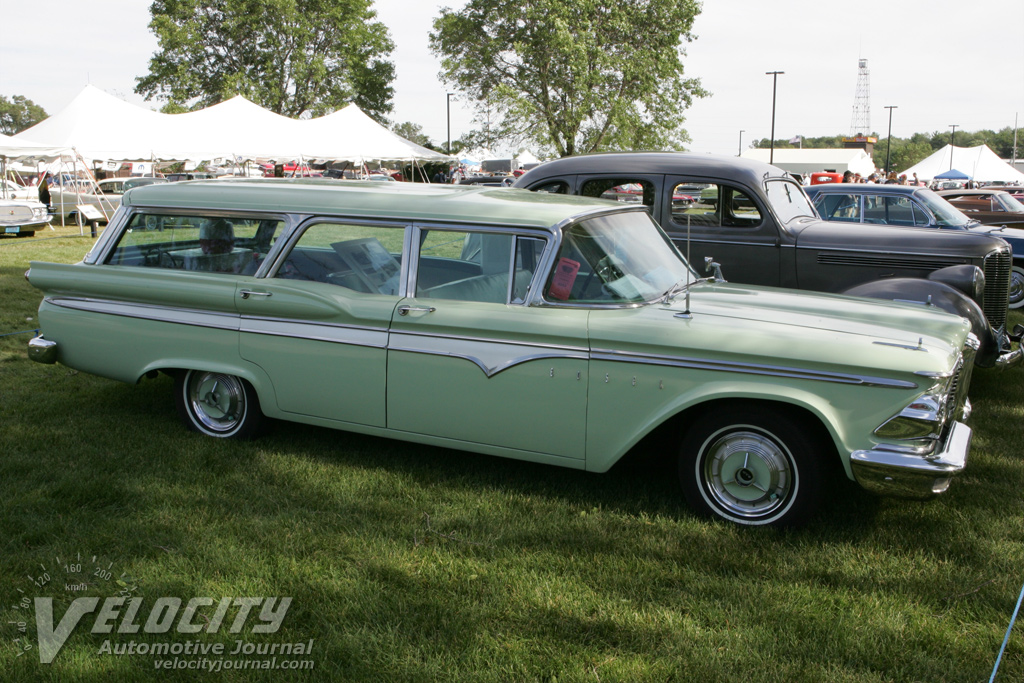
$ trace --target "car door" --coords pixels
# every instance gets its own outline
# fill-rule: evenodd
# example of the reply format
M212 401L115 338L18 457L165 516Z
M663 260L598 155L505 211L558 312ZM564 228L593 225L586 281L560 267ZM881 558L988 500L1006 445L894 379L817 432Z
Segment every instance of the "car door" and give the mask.
M585 449L588 352L586 311L523 306L523 302L534 281L546 241L538 236L484 228L416 226L412 243L416 245L409 297L399 304L392 319L387 366L387 422L389 429L498 448L505 454L527 459L559 458L583 461Z
M388 329L395 307L400 300L404 257L405 225L327 220L308 221L277 258L267 277L238 285L237 304L241 316L240 349L241 356L263 368L273 383L278 408L284 412L376 427L386 427L386 378Z
M778 286L780 282L781 254L779 230L769 212L755 192L725 180L680 176L665 176L660 223L681 252L700 270L705 257L711 257L721 264L726 278L750 284ZM696 187L700 188L699 194L692 190Z

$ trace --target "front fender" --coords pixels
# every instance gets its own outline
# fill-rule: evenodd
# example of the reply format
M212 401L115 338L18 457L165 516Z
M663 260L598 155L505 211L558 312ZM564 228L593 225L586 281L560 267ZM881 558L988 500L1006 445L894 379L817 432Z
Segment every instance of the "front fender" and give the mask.
M967 319L970 323L973 334L979 339L980 346L974 362L976 366L986 368L994 366L1001 351L998 332L991 327L982 309L976 302L961 291L943 282L913 278L894 278L866 283L846 289L841 294L933 306Z

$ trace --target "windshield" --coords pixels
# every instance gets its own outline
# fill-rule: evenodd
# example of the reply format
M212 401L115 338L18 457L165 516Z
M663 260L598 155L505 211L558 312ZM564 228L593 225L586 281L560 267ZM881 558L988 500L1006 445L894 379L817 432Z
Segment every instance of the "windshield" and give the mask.
M679 283L697 279L697 275L688 269L686 262L646 211L629 211L586 219L565 229L559 253L545 288L545 296L548 301L559 302L616 304L649 302L660 298Z
M811 204L800 186L794 182L783 179L778 179L765 182L765 188L768 199L779 220L785 224L796 218L803 217L813 218L817 216Z
M996 194L992 196L1003 208L1003 210L1010 212L1024 212L1024 204L1023 204L1010 194Z
M964 228L973 221L943 198L927 188L915 191L914 195L935 215L937 225L944 227Z

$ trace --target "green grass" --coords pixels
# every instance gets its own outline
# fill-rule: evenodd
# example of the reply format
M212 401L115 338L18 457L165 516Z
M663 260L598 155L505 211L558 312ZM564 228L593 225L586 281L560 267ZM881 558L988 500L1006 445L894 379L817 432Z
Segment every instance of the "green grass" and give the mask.
M4 681L64 681L215 680L430 681L987 681L1024 579L1024 459L1021 452L1024 411L1024 370L974 373L974 446L967 470L946 495L927 504L875 498L847 485L809 527L793 532L742 529L696 518L685 508L672 478L656 466L630 462L603 476L283 423L255 442L222 442L186 432L177 420L168 377L125 385L25 359L27 334L0 337L0 674ZM25 595L54 597L57 620L74 597L115 595L118 577L145 599L142 617L158 597L289 596L294 599L280 632L272 634L93 635L86 615L51 665L41 665L34 649L18 657L16 623L27 613L11 608ZM106 638L115 643L150 642L257 643L314 642L312 672L225 671L217 674L153 670L154 656L97 654ZM0 239L0 334L33 329L40 295L21 277L30 259L72 262L83 257L92 240L66 235L56 239ZM1012 636L997 681L1024 680L1024 627L1021 622ZM111 566L112 581L60 569L81 555L85 568ZM52 583L38 589L28 582L47 568ZM78 578L89 584L82 593L63 590ZM111 354L125 340L110 338Z

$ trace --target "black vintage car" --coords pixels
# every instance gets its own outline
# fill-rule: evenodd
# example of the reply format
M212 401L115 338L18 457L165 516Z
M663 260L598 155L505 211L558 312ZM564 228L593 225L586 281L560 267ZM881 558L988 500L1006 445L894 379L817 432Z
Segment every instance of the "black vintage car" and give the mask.
M1024 212L1018 214L1020 221L1005 220L1001 223L987 224L978 213L965 214L955 198L961 196L980 196L982 191L966 190L936 193L926 188L913 186L839 183L812 186L806 189L819 214L825 220L846 223L873 223L898 227L936 228L946 230L966 230L994 234L1010 244L1013 254L1009 303L1011 309L1024 308ZM1014 216L1012 212L1002 216Z
M694 263L711 258L721 263L728 279L738 282L910 301L938 306L969 318L982 346L977 357L977 365L1004 367L1021 362L1021 349L1011 350L1011 338L1006 329L1012 255L1008 243L996 236L965 231L945 233L924 229L894 230L886 226L862 224L853 229L837 229L834 223L822 221L801 186L783 170L757 161L732 157L666 152L641 152L586 155L549 161L519 177L514 186L538 191L615 198L615 188L628 184L639 186L641 200L677 245ZM678 186L704 186L698 201L684 206L671 200Z

